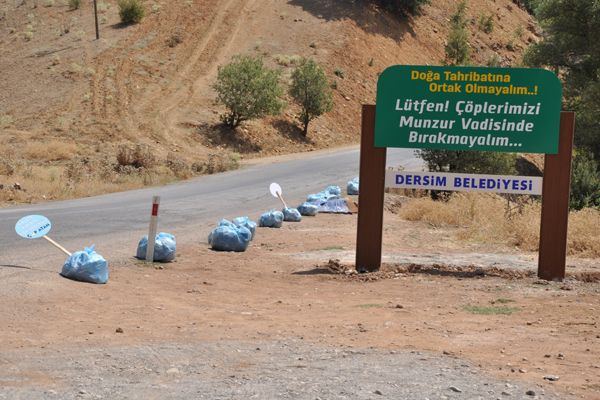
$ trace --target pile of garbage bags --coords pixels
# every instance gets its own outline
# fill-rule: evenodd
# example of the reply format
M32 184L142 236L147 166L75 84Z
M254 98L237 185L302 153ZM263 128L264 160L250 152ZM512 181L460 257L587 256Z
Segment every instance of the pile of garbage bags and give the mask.
M352 211L349 207L346 199L341 198L341 190L339 186L332 186L327 187L324 191L314 194L309 195L306 202L303 206L311 205L316 207L316 212L331 213L352 213ZM308 209L302 206L298 208L308 211ZM312 206L310 212L314 212Z
M256 224L247 217L238 217L232 222L223 218L218 225L208 236L208 242L212 249L220 251L225 251L242 252L246 250L250 242L254 237L256 228Z
M176 255L176 240L174 235L163 232L156 234L153 257L153 261L158 262L170 262L174 260ZM146 259L146 254L148 242L148 236L146 235L139 241L137 249L136 256L139 259Z
M78 251L72 254L66 261L60 274L61 275L66 278L78 281L100 284L106 284L108 281L109 274L107 261L99 254L95 252L95 247L93 244L92 246L85 248L84 251Z

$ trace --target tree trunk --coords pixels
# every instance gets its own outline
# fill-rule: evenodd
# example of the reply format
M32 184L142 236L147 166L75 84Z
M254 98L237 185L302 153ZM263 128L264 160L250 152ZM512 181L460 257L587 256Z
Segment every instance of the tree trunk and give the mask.
M303 119L303 126L304 124L303 131L303 136L306 137L308 132L308 127L310 120L309 116L307 115L305 115Z

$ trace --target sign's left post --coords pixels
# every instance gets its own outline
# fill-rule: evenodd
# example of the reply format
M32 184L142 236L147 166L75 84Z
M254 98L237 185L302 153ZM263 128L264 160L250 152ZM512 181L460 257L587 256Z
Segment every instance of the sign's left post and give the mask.
M379 270L381 265L382 251L383 215L385 180L385 173L387 149L374 147L375 111L375 105L362 105L362 119L360 157L360 180L359 207L357 229L356 258L356 269L360 272L371 272Z

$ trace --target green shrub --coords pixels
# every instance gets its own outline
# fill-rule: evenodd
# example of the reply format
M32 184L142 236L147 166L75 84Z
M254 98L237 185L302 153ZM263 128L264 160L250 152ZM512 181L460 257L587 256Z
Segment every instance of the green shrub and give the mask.
M600 207L600 176L597 163L594 159L592 154L587 152L582 151L577 153L573 161L571 184L570 204L570 208L578 210L587 207Z
M500 67L501 65L501 61L500 56L496 53L494 53L490 55L486 63L487 66L490 67Z
M464 65L469 63L470 57L469 38L466 26L466 2L462 1L458 5L456 13L451 18L451 27L448 38L447 44L445 48L445 63L451 65Z
M536 7L539 0L513 0L513 3L517 4L518 6L523 8L527 10L528 12L533 14L535 7Z
M448 172L510 175L516 173L516 155L512 153L473 151L439 150L429 149L416 150L417 155L423 159L427 165L430 171L437 172L447 171Z
M292 75L292 83L290 89L290 95L301 108L301 113L299 118L303 126L303 135L307 136L309 122L320 115L331 110L333 106L332 91L328 84L327 78L324 71L315 61L304 59L294 71Z
M494 25L493 14L491 14L487 16L482 14L479 19L478 24L478 29L488 34L492 32L494 28Z
M511 175L516 174L516 155L511 153L472 151L438 150L429 149L416 150L417 156L421 157L425 162L429 170L433 172L450 172L463 173L486 174ZM453 192L431 190L430 195L433 200L446 199L450 197Z
M231 128L235 128L243 121L262 117L268 115L278 115L285 104L280 100L283 91L279 84L279 72L265 67L261 58L248 56L236 56L230 64L219 68L216 82L213 87L217 93L217 101L225 106L229 110L222 117L223 122Z
M119 0L118 3L119 10L119 14L121 21L126 24L138 23L144 18L145 12L142 2L139 0Z

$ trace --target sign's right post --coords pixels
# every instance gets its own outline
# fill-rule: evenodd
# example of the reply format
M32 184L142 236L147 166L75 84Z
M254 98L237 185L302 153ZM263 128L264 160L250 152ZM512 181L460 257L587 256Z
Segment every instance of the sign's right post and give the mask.
M575 116L573 112L561 112L560 124L559 147L559 154L545 154L544 175L542 194L542 207L538 266L538 277L547 280L563 280L565 276L566 266L567 232L568 226L571 168Z

